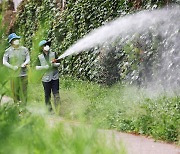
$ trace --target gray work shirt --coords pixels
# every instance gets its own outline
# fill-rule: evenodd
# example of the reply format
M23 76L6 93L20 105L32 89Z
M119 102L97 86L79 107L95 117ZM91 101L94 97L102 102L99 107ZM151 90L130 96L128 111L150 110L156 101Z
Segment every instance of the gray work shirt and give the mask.
M9 48L5 50L5 53L3 57L3 61L4 61L8 63L13 66L18 66L19 69L15 72L19 71L17 75L18 76L27 76L27 67L23 67L23 69L21 66L22 64L27 65L30 61L30 57L28 49L25 47L21 46L18 48L17 49L11 46Z

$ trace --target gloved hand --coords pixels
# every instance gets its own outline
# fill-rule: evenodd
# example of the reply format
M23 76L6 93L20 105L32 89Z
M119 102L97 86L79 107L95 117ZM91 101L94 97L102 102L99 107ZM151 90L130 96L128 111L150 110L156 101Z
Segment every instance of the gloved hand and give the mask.
M58 60L54 59L50 62L52 63L56 63L57 61Z
M18 66L12 66L12 68L15 72L18 68Z
M23 68L27 67L25 66L27 65L23 63L21 66Z
M52 63L52 66L55 67L59 67L60 65L60 63Z
M49 65L45 65L44 68L45 69L49 69Z

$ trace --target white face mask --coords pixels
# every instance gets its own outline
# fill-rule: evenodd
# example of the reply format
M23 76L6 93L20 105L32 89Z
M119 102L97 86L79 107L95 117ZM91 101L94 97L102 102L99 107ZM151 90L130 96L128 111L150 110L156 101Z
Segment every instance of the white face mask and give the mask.
M13 43L15 45L19 45L20 43L20 41L18 40L14 40Z
M49 51L50 49L51 48L47 45L43 48L45 51Z

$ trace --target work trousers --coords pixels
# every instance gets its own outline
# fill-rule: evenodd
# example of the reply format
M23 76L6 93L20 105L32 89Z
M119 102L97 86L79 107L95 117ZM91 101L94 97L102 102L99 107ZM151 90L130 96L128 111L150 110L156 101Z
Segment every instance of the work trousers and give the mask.
M28 82L28 78L27 76L23 76L21 77L15 77L11 78L11 81L10 81L12 93L13 99L15 103L21 102L25 105L27 101L27 90Z
M45 103L47 106L50 112L51 110L52 112L52 105L50 99L51 101L51 91L52 91L54 98L54 104L56 108L60 102L59 89L59 79L56 80L52 80L49 82L42 82L44 89L45 99Z

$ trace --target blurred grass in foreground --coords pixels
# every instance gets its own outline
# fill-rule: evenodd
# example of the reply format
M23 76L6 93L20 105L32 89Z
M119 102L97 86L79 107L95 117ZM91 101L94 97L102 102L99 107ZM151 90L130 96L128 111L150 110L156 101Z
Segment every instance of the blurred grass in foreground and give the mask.
M24 109L21 115L18 114L19 110L16 106L10 105L5 105L0 107L0 153L3 154L7 153L16 154L22 154L20 153L27 154L32 153L39 154L50 153L57 154L61 153L68 154L79 154L83 153L87 154L96 153L108 154L121 153L123 154L126 153L124 148L119 144L119 150L115 145L114 138L107 138L104 133L99 133L95 128L88 126L75 126L62 123L54 124L53 128L49 125L48 118L38 115L33 115Z

